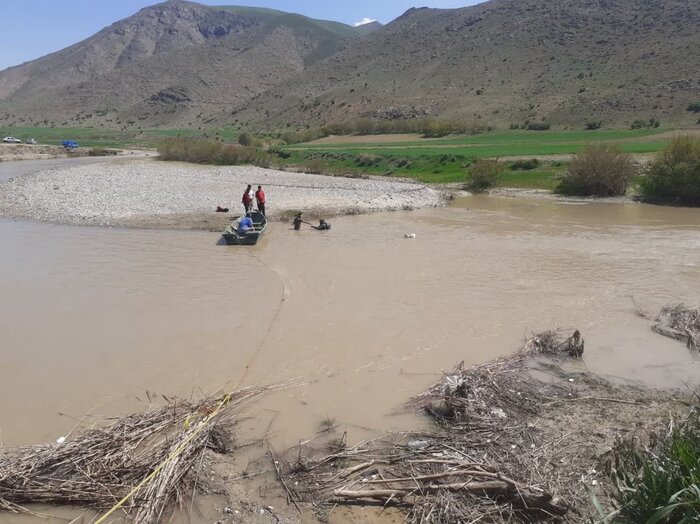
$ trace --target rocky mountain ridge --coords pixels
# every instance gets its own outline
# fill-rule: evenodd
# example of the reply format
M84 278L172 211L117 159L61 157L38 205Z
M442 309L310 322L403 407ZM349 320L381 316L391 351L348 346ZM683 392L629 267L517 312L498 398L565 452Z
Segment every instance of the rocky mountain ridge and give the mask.
M560 126L580 126L592 120L623 127L635 119L656 118L666 123L691 123L685 107L700 100L700 3L692 0L494 0L461 9L413 8L385 26L355 27L272 10L226 6L211 7L181 0L168 0L107 27L89 39L51 55L0 72L0 125L62 125L118 128L177 127L235 127L251 129L300 128L359 118L391 119L439 116L504 126L542 120Z

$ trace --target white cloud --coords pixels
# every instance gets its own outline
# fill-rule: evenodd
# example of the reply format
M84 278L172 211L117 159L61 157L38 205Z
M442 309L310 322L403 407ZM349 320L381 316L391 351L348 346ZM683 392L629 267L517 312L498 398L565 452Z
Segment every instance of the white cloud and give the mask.
M363 25L370 24L368 23L376 22L376 20L366 17L361 20L353 24L356 27Z

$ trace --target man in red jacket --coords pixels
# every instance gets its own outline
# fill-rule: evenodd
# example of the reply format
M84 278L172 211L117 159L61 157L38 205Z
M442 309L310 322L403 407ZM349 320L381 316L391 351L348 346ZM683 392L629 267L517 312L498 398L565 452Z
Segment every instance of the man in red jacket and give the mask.
M248 185L242 197L242 202L244 206L246 214L247 213L248 213L251 207L252 201L251 190L252 186Z
M259 185L257 191L255 192L255 196L257 203L257 207L260 213L265 214L265 204L266 200L264 190L263 192L262 186Z

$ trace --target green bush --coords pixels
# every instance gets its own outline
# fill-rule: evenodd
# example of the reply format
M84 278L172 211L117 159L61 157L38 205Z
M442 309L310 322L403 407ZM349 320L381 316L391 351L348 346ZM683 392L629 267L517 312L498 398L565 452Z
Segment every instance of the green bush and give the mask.
M649 198L656 199L672 200L682 203L700 205L700 138L690 136L676 137L657 157L648 167L641 184L642 194Z
M273 154L282 159L287 159L291 157L292 153L283 149L279 149L275 148L276 149L270 149L269 153Z
M698 522L697 518L700 513L700 420L697 409L684 421L669 425L662 434L653 437L647 449L642 450L634 441L624 441L617 445L614 451L611 472L611 476L616 489L615 497L619 507L619 511L615 522L669 524Z
M203 164L237 165L242 164L250 164L268 168L270 162L270 155L265 152L255 148L232 145L225 145L220 143L188 138L170 138L162 141L158 144L159 159L169 161L180 161Z
M270 163L270 158L267 153L256 148L231 145L227 145L222 147L221 151L218 158L215 163L223 165L254 165L262 167L269 167Z
M253 138L249 133L245 132L242 132L238 137L238 143L243 146L251 146L253 143Z
M162 141L158 147L159 157L163 160L176 160L194 163L218 163L218 159L222 148L221 144L201 140L185 138L171 138Z
M694 102L696 103L692 103L687 107L687 111L690 112L696 113L700 112L700 102Z
M384 159L382 156L373 154L361 154L356 157L356 165L360 167L370 167L379 165Z
M548 122L531 122L527 123L526 128L528 130L540 131L549 130L551 126Z
M537 158L526 160L518 160L512 163L509 167L513 170L521 170L525 171L534 169L540 166L540 162Z
M427 137L440 137L455 133L468 134L476 134L483 133L492 129L489 125L473 121L464 121L454 118L402 118L390 120L378 118L360 118L339 123L329 123L320 128L310 129L302 132L288 131L283 133L280 138L288 144L306 142L331 135L370 135L396 133L414 133L421 134Z
M653 128L659 128L660 124L659 120L654 117L647 120L641 119L635 120L629 127L634 130L636 129Z
M390 163L391 167L398 168L411 168L412 166L410 159L403 157L397 157L399 158L394 158Z
M301 134L296 132L291 131L287 131L281 134L280 138L284 143L289 145L299 143L301 142Z
M327 169L327 165L323 161L319 159L311 159L302 163L302 169L304 173L313 174L326 174Z
M481 192L497 185L504 170L504 165L500 162L496 160L490 160L480 159L473 163L469 169L469 178L467 182L467 188L476 192Z
M624 195L636 173L636 167L630 156L620 152L616 147L606 146L593 146L576 155L571 162L568 170L563 176L556 190L560 193L564 194L582 196L619 196Z
M88 152L88 156L111 156L116 155L120 152L115 149L99 148L91 148Z
M585 124L585 129L588 130L596 130L601 128L602 126L602 121L598 120L596 121L590 121Z

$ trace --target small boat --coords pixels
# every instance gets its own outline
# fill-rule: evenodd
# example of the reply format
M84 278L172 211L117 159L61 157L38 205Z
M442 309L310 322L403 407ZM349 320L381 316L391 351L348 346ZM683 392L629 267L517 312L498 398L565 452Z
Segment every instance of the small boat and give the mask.
M227 245L252 245L256 244L259 238L263 233L267 226L267 220L265 216L258 211L251 211L244 215L233 220L233 222L226 227L222 235ZM253 228L246 231L239 231L239 222L246 217L251 217L253 224Z

